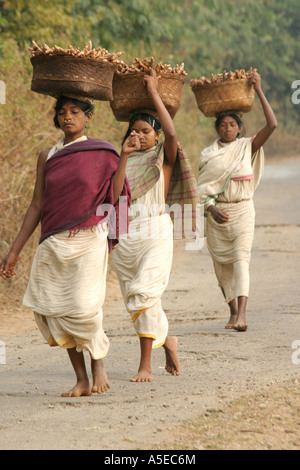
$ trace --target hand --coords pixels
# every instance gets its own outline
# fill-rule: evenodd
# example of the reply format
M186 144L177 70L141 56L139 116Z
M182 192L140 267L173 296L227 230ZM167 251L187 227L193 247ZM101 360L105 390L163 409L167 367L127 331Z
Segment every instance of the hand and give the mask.
M144 76L144 83L147 88L148 92L151 94L154 92L158 92L158 81L160 77L157 77L157 75L155 69L151 68L149 74Z
M0 265L0 276L5 279L13 276L16 274L14 270L15 267L19 259L19 257L11 253L6 256L3 260Z
M252 72L250 75L249 80L251 84L254 84L254 87L255 91L256 91L261 88L261 79L260 75L256 72Z
M229 218L229 215L224 212L213 205L210 205L207 210L209 211L214 219L217 223L222 224L228 222Z
M135 151L141 150L140 149L141 146L140 141L138 135L135 131L132 131L129 136L125 141L122 147L122 153L125 154L129 154Z

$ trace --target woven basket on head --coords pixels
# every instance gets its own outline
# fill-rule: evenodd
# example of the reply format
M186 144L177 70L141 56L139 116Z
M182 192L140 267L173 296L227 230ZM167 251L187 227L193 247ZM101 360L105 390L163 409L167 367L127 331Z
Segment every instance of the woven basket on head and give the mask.
M230 110L230 111L249 112L253 106L255 93L253 85L249 83L248 78L239 78L241 79L229 80L200 85L196 85L191 89L194 92L198 107L203 114L207 117L212 117L220 113Z
M76 57L59 55L55 56L39 55L31 58L31 62L33 66L33 75L31 85L31 90L38 93L49 95L56 98L63 94L68 94L81 96L103 101L110 101L112 98L112 82L114 73L116 69L116 65L106 62L101 62L92 58Z
M115 73L113 80L113 100L110 104L115 117L119 121L129 121L131 117L136 110L144 109L155 110L153 101L144 83L144 77L145 73L141 72L123 74ZM162 72L158 74L158 92L171 117L174 118L180 106L182 89L185 79L184 75L172 73L164 73Z

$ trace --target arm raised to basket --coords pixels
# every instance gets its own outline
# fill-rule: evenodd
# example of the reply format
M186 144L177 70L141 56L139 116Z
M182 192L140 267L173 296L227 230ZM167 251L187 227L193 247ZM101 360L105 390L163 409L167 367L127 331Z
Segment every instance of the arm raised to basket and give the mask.
M273 111L269 103L262 90L261 85L261 77L257 72L253 72L250 78L250 82L254 84L254 88L260 100L266 120L266 124L256 135L252 143L252 155L266 142L273 132L277 126L277 121Z
M145 75L144 79L145 83L154 103L162 129L164 136L164 167L165 179L170 180L176 160L177 156L178 144L175 127L174 126L173 121L160 96L158 90L158 83L159 77L157 77L155 69L150 69L149 75Z

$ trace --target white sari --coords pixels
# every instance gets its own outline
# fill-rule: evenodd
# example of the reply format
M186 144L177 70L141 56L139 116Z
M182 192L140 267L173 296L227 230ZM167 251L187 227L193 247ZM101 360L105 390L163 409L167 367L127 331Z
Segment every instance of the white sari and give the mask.
M161 167L158 181L145 193L133 201L129 213L129 233L121 236L118 244L112 253L112 257L127 310L130 314L136 331L139 337L148 337L153 339L153 348L159 347L164 343L168 333L168 320L162 307L161 298L168 284L173 254L173 225L169 214L164 213L164 177L163 170ZM131 159L132 165L136 163Z
M81 230L74 236L70 236L69 230L58 233L47 238L38 246L32 264L29 282L22 303L33 310L38 327L50 346L59 346L63 348L71 348L76 347L77 351L88 350L94 360L105 357L109 348L109 342L102 326L103 317L102 308L105 298L108 255L107 226L100 231L95 226L90 229ZM64 146L61 140L49 151L48 158ZM77 141L86 140L85 136Z
M223 289L227 303L240 296L248 297L250 284L249 269L255 222L255 212L253 202L253 195L262 175L264 163L264 155L262 147L252 157L252 138L242 138L228 144L222 144L217 140L202 152L199 164L198 190L201 204L207 209L210 204L214 204L229 215L229 221L222 224L217 223L207 211L206 228L207 245L211 255L219 285Z

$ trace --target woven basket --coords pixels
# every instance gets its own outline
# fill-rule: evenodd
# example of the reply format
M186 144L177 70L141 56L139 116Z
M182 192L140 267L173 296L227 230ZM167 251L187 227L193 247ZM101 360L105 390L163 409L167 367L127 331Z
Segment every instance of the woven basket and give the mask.
M195 95L198 107L203 114L207 117L212 117L220 113L227 111L237 111L245 113L251 111L253 106L255 93L254 88L247 78L240 78L242 79L228 80L209 84L197 85L191 88Z
M65 94L71 94L75 96L81 96L103 101L109 101L113 98L112 91L112 82L114 73L116 69L116 65L106 62L104 63L91 58L78 58L70 56L55 56L39 55L31 58L31 62L33 66L33 75L31 85L31 90L38 93L49 95L56 98L60 95Z
M121 74L115 73L113 80L113 100L110 104L115 117L119 121L129 121L134 112L141 109L155 110L153 101L143 81L145 73L140 72L135 73ZM161 73L158 75L158 92L171 117L174 118L180 106L181 100L182 89L186 76L172 73Z

